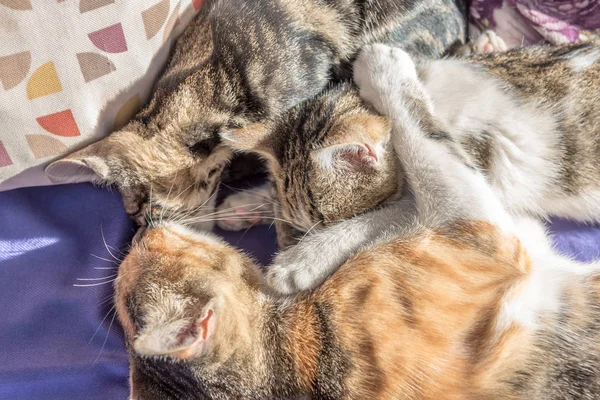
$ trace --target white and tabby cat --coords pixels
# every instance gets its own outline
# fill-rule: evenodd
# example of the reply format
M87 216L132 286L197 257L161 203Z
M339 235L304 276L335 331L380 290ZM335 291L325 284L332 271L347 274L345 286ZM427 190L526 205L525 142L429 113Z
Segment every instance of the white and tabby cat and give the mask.
M516 49L503 53L476 55L465 59L419 60L416 64L417 78L430 100L427 106L421 99L413 100L410 93L386 93L378 105L386 111L391 101L409 104L415 119L427 127L427 134L454 147L454 152L468 164L481 171L506 209L514 215L529 215L542 219L555 215L581 221L600 221L600 110L597 106L600 95L600 47L592 42L554 47L537 47ZM389 133L383 121L365 106L359 111L345 105L360 101L357 92L350 87L331 88L326 101L301 104L278 120L262 127L262 137L245 138L242 131L228 133L234 148L258 152L271 161L274 187L280 201L274 211L277 218L293 222L295 231L316 233L305 237L299 245L280 254L269 272L274 286L285 292L312 288L319 283L336 267L357 251L365 240L376 240L383 227L395 221L394 212L384 209L367 218L360 216L321 232L318 228L394 199L404 191L403 179L395 186L390 178L396 169L393 163L385 162L390 156ZM225 201L227 207L234 207L248 202L243 193ZM287 141L274 141L275 133L282 128L293 132ZM359 84L366 67L358 63L355 75ZM390 73L382 63L372 74L386 76ZM297 118L311 111L311 123L297 123ZM290 153L298 168L280 168L290 162ZM288 237L280 237L280 243L284 245L294 242ZM222 226L234 228L223 221Z

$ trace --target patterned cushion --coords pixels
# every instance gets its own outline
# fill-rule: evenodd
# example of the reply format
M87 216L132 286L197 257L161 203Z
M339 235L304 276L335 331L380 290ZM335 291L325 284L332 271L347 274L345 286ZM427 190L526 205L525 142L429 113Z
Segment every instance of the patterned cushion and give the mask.
M166 62L170 45L202 5L201 0L0 0L0 191L18 187L52 184L42 170L50 162L101 138L125 123L147 99L154 81Z

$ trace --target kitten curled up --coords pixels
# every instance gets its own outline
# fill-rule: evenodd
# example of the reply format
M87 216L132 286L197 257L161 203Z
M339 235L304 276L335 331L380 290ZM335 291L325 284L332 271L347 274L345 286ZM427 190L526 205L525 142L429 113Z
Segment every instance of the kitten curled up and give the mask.
M274 294L255 263L211 234L195 232L172 222L149 227L135 244L119 269L116 285L116 310L125 332L130 359L132 399L254 399L279 398L360 399L597 399L600 395L600 334L600 263L581 264L555 253L539 220L509 211L481 169L474 167L444 131L431 99L410 57L401 50L375 44L364 48L354 67L361 95L386 117L358 117L349 133L356 135L351 148L330 148L349 145L325 129L317 152L291 152L265 139L250 145L251 136L241 131L228 133L229 141L260 149L281 174L288 174L298 191L275 191L279 201L299 201L301 190L317 199L330 185L312 186L318 180L335 179L338 167L358 175L365 174L383 188L389 186L390 179L405 182L413 196L370 211L363 203L350 196L339 213L363 213L340 223L344 215L334 216L330 203L315 201L314 212L329 213L331 226L321 232L343 225L349 229L384 219L377 241L366 236L353 256L343 262L322 285L309 292L292 295ZM324 166L310 171L310 178L296 182L294 171L307 162ZM368 140L367 128L388 138L382 145L394 151L384 152Z
M584 222L600 222L600 109L598 105L600 86L600 47L592 42L553 47L532 47L515 49L500 53L473 55L467 58L416 61L416 78L430 100L431 112L425 115L414 106L415 119L429 125L428 132L431 138L448 144L456 155L481 172L506 210L516 216L526 215L545 220L552 215ZM269 282L279 291L287 293L314 288L339 266L358 251L365 242L378 241L382 231L397 219L387 207L369 216L356 215L380 205L411 195L412 190L402 178L396 179L393 150L389 141L389 120L379 116L362 101L352 86L332 86L328 93L315 101L302 103L272 122L252 129L263 134L250 136L244 130L228 132L229 144L238 150L255 152L269 161L271 183L251 193L238 193L225 200L223 206L236 210L236 215L253 215L243 206L250 202L257 203L256 196L273 197L275 206L264 205L260 215L266 223L275 217L281 249L303 240L279 254L269 269ZM385 98L405 103L412 94L389 92ZM245 229L222 220L220 226L230 229ZM281 131L288 132L286 141L278 140ZM359 81L364 68L355 73Z

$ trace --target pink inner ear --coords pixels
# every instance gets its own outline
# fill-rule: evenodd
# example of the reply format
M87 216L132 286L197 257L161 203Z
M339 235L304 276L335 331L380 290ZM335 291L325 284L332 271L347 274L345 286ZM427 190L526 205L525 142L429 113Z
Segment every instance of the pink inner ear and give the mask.
M177 338L177 345L179 346L188 345L198 340L199 338L204 341L208 338L209 324L211 318L213 314L213 311L209 309L207 313L207 316L200 321L190 324L187 328L183 329L178 333Z
M354 145L351 151L344 151L339 155L348 162L354 165L359 164L371 163L375 162L379 159L376 154L369 146L365 144L366 145Z
M202 340L206 341L208 334L208 326L210 319L213 315L213 311L209 309L207 315L203 320L198 323L198 325L202 330Z
M377 155L373 150L368 144L364 144L364 148L361 150L367 150L367 152L366 156L373 158L376 161L378 161L378 159Z
M177 335L177 345L180 346L189 344L190 341L196 339L198 334L198 329L196 324L191 324L186 328L181 330ZM187 341L189 343L184 343Z

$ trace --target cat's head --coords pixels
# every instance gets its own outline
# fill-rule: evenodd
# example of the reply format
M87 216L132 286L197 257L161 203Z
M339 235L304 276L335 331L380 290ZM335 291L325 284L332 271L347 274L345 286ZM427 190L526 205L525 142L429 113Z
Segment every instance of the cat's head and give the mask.
M133 364L132 373L132 389L139 392L147 377L141 376L144 368L160 367L165 359L173 361L184 361L193 367L198 362L219 363L231 357L238 349L251 346L258 337L254 333L255 316L259 314L257 297L264 286L260 270L250 259L229 246L212 234L193 230L171 223L167 223L151 228L147 228L136 239L129 253L120 266L115 284L115 304L118 317L123 327Z
M259 153L266 161L275 187L277 203L275 209L278 232L290 232L289 222L296 231L305 232L318 226L325 226L367 211L379 205L398 191L398 171L396 157L391 149L389 121L376 113L361 101L356 89L346 83L334 87L290 110L273 122L251 125L246 128L226 131L221 135L224 143L237 150ZM279 236L280 245L291 244L292 239Z
M202 206L208 213L212 212L221 175L231 155L231 151L227 147L218 145L218 139L201 141L199 146L205 145L206 149L189 147L177 139L177 134L166 129L149 134L146 126L134 121L109 136L49 165L46 170L47 175L54 181L62 183L88 181L116 187L122 194L126 211L137 223L143 226L159 218L169 218L177 215L200 216L204 209L198 209L196 213L190 212ZM205 229L212 229L212 222L198 225Z

